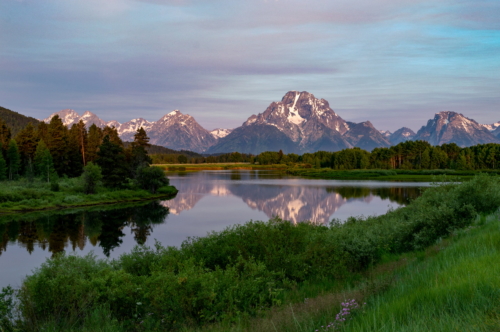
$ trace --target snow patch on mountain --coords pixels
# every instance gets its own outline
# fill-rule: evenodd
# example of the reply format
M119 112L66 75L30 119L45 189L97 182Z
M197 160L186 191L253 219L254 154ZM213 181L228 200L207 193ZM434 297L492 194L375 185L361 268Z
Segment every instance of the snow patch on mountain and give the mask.
M215 129L209 132L216 138L221 138L225 137L233 131L233 129L227 129L217 128Z

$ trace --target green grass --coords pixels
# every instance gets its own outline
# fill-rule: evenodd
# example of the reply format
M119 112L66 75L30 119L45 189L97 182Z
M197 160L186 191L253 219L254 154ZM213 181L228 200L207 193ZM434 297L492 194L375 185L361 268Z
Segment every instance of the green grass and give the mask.
M458 231L451 239L451 244L438 252L435 256L412 263L397 276L399 280L387 292L370 298L364 312L360 314L346 327L346 331L500 331L500 221L497 215L482 219L483 226Z
M328 168L322 168L318 169L310 168L289 168L286 172L292 175L314 178L344 180L377 180L390 181L431 182L435 180L436 176L446 175L460 181L470 180L476 175L480 173L484 173L492 175L498 175L500 172L490 170L478 171L440 170L379 170L375 169L359 170L335 170Z
M5 181L0 183L0 214L19 212L24 212L77 207L120 203L137 201L168 197L172 197L177 193L177 189L172 186L161 187L155 195L145 190L135 188L132 186L122 189L112 189L100 187L96 194L86 195L83 192L83 186L79 178L73 178L71 179L60 179L58 182L58 189L56 192L51 184L37 180L30 182L24 180L16 181Z
M282 170L287 168L288 166L283 164L263 165L259 165L248 163L202 163L198 164L156 164L152 166L160 167L168 171L189 171L212 170L276 170Z

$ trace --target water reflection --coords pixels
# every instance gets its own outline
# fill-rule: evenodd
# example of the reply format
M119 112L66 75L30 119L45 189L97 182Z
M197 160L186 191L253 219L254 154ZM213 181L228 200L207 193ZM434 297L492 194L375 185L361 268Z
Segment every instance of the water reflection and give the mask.
M172 214L178 215L193 208L204 196L235 196L241 198L249 208L264 212L270 218L276 216L295 222L307 220L319 223L327 223L340 207L350 202L357 201L369 203L376 197L401 205L406 205L421 194L421 187L427 187L429 183L397 183L373 181L351 181L347 183L343 181L298 179L280 173L265 171L221 171L213 172L208 171L193 173L170 173L171 180L179 188L179 194L173 199L163 203L169 207Z
M31 254L36 246L53 254L65 251L69 246L74 252L78 247L81 251L90 243L93 247L100 246L104 255L109 256L111 251L123 244L124 229L129 228L137 244L144 244L152 231L154 226L165 222L169 209L155 201L146 204L124 207L116 207L101 209L87 210L75 212L50 212L25 215L5 216L0 220L0 255L7 250L8 242L16 242Z

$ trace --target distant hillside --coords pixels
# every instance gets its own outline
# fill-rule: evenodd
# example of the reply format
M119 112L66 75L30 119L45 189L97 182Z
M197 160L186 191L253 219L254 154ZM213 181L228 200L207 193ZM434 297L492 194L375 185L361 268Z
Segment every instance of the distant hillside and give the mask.
M35 127L40 121L34 118L23 115L5 108L0 106L0 119L6 122L7 126L11 127L12 137L15 137L20 130L22 130L30 121Z
M150 147L145 150L147 150L149 154L173 154L177 155L181 154L186 156L189 157L202 157L202 155L192 151L184 150L175 150L171 149L161 146L155 145L151 145ZM131 142L124 142L125 149L127 147L132 143Z

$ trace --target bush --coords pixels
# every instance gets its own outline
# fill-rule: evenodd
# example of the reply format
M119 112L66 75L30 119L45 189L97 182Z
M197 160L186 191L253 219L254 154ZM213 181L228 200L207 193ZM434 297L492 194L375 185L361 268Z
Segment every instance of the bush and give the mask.
M83 169L82 178L83 185L83 189L85 194L95 194L96 190L102 179L101 166L95 165L90 161Z
M136 180L139 187L143 189L147 190L154 194L160 187L168 185L169 181L164 172L162 168L156 167L143 167L138 169L137 174L137 178Z

